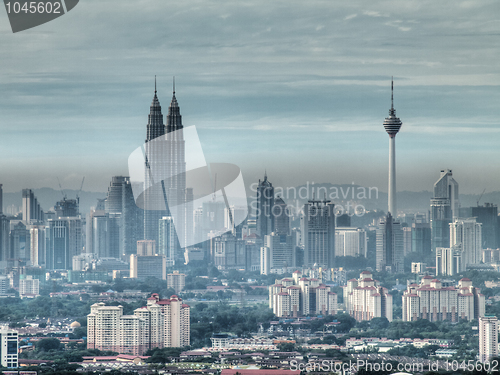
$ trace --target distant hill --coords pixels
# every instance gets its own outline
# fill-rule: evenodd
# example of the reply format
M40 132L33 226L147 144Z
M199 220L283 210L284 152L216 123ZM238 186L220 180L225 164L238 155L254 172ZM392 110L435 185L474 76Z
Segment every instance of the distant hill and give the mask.
M313 192L316 199L322 199L326 190L327 198L338 204L344 204L348 201L355 201L362 205L368 210L387 210L388 195L386 193L358 185L346 184L339 185L327 183L310 185L302 185L281 191L276 188L275 193L281 195L287 203L291 203L296 198L301 205L313 197ZM397 202L399 210L418 212L425 212L429 209L432 192L428 191L415 192L411 191L402 191L397 193ZM43 210L47 211L54 206L56 202L62 199L62 193L58 190L50 188L34 189L35 195L40 203ZM91 207L95 207L98 199L106 198L106 193L81 191L80 196L80 210L82 214L88 213ZM22 200L22 191L12 193L3 193L3 206L4 212L9 212L9 207L14 206L16 211L21 210ZM484 193L479 204L492 203L500 206L500 191ZM476 206L479 194L460 194L461 207L467 207ZM77 190L64 190L68 199L75 199L78 192Z
M41 188L39 189L33 189L35 195L43 210L47 211L55 205L55 203L63 198L62 193L58 190L50 188ZM107 193L91 192L82 191L79 195L80 197L80 212L83 214L90 212L90 207L95 207L98 198L105 198ZM4 192L3 197L3 206L4 212L9 212L9 207L13 205L19 210L21 210L22 204L22 191L12 193L8 193ZM75 199L78 192L77 190L64 190L65 193L68 199Z

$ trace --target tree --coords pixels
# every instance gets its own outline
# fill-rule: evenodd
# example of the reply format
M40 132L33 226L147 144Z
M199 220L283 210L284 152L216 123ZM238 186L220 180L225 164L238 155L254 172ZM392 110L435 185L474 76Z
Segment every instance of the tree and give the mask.
M278 345L279 351L284 352L290 352L295 351L295 344L293 343L282 343Z
M369 325L370 323L370 328L374 329L375 330L380 330L385 329L389 326L389 322L387 318L385 317L377 317L372 319L371 319Z
M60 349L61 345L61 343L58 339L54 338L45 338L40 340L36 343L36 347L37 351L43 351L56 350Z

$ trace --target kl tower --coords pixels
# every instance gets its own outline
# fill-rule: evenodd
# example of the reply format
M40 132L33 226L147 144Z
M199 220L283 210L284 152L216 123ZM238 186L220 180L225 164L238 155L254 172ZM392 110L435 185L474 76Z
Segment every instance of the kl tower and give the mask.
M393 80L391 80L391 108L389 111L389 117L385 119L383 124L386 131L389 135L390 140L389 145L389 174L388 197L388 210L394 218L397 217L396 192L396 166L395 143L395 138L402 125L401 120L396 115L396 110L394 109L393 96Z

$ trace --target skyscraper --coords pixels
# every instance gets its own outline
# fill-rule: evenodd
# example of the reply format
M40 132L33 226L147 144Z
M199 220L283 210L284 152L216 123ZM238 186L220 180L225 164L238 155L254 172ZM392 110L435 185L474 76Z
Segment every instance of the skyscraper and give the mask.
M26 224L37 223L43 221L43 216L44 214L34 194L33 190L29 189L22 189L22 219Z
M385 119L383 124L386 131L389 135L390 141L389 166L389 171L388 204L388 211L395 217L397 216L396 193L396 166L395 143L395 139L396 135L399 131L402 125L401 121L396 115L396 111L393 104L393 81L391 81L391 108L389 111L389 117Z
M434 196L431 200L431 213L430 218L431 224L432 250L434 250L438 247L450 247L449 226L453 219L459 215L458 184L453 178L451 170L441 170L441 174L439 179L434 185Z
M57 219L48 219L48 227L46 233L46 249L45 268L51 270L71 270L73 256L79 255L82 250L82 222L80 217L58 217Z
M172 217L163 217L159 222L159 233L158 254L162 255L166 257L167 266L169 267L175 265L175 251L177 246L176 243L177 238L175 232L174 221Z
M125 176L113 176L108 191L104 204L104 209L108 217L108 221L113 228L118 228L118 233L114 233L110 238L116 239L115 244L109 244L112 248L109 254L115 254L125 260L128 260L129 256L136 252L136 245L137 241L143 239L143 216L144 212L136 205L133 194L130 178ZM86 252L91 252L89 247Z
M275 229L274 230L275 233L281 235L290 235L290 213L287 205L282 198L278 196L275 200L274 205L272 210L272 214L274 218Z
M0 269L7 267L7 261L10 257L9 230L9 220L3 213L3 193L2 184L0 184Z
M269 235L264 236L264 247L269 248L270 259L270 269L278 270L279 269L285 270L289 267L295 267L295 248L292 237L287 235L275 233L274 232Z
M390 212L389 212L384 219L380 222L376 232L376 271L388 271L394 273L404 272L404 254L403 231L400 222L394 220Z
M352 227L337 227L335 233L335 248L336 256L341 257L345 256L362 257L366 257L367 249L367 239L366 232L364 229Z
M144 213L144 240L154 240L158 243L158 224L160 219L164 216L169 216L167 211L159 210L155 210L155 208L162 207L165 199L164 195L163 184L161 181L154 181L152 176L157 175L163 177L165 168L166 168L164 150L158 145L151 141L165 134L165 126L163 122L163 116L160 103L157 96L156 83L155 77L155 87L154 96L150 108L150 114L148 115L147 134L145 142L146 164L145 172L144 205L146 209Z
M465 271L468 265L479 264L482 259L481 232L482 224L477 223L475 218L468 218L466 219L458 218L454 220L454 222L449 224L450 232L450 247L457 246L461 247L462 257L462 269L459 271Z
M482 206L460 208L460 217L467 218L475 217L477 222L482 224L482 246L484 250L488 248L493 249L497 249L500 245L497 238L498 232L498 209L496 205L490 203L486 203Z
M256 233L262 238L266 235L271 234L274 229L274 217L271 211L274 206L274 188L267 178L267 173L266 173L262 182L259 178L259 182L257 188L257 198L256 221L257 229Z
M335 255L335 219L334 204L327 200L322 201L312 200L304 205L304 211L302 219L302 235L304 247L304 266L309 267L316 265L320 267L333 268Z
M144 206L146 210L144 214L144 239L159 241L159 221L164 217L174 217L177 239L186 244L186 236L192 236L192 210L185 202L192 199L192 190L186 188L186 182L185 143L182 130L183 126L174 86L173 95L166 118L166 125L163 125L163 117L157 94L155 82L155 93L150 109L145 148L145 171ZM178 244L175 253L175 260L184 263L183 254ZM161 142L150 142L158 137L163 137ZM191 229L188 234L187 228Z

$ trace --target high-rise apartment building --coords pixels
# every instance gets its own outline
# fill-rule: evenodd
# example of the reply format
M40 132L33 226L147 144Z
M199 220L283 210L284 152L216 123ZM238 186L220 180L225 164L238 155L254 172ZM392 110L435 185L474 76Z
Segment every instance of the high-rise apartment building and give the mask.
M273 313L278 317L292 317L316 315L320 314L325 315L335 315L337 312L337 294L331 291L330 287L324 284L321 284L319 280L315 278L295 277L293 278L285 278L280 280L276 280L276 284L269 286L269 307L273 309Z
M158 294L154 294L147 300L147 306L134 310L134 315L123 315L123 306L107 306L103 303L97 303L91 306L91 311L87 318L87 349L110 350L125 354L142 355L149 349L153 348L176 347L182 347L190 345L190 307L182 302L180 298L174 295L169 299L160 299Z
M449 224L450 234L450 247L455 247L459 246L461 248L462 258L462 269L459 271L465 271L468 265L472 265L479 264L482 259L482 234L481 236L482 225L476 222L476 218L470 218L464 219L460 218L456 218L453 222Z
M448 320L453 322L457 322L461 319L472 321L484 315L485 307L485 299L478 288L473 287L471 280L464 278L459 281L458 287L448 286L443 286L441 281L430 276L424 276L421 281L420 285L416 284L411 284L403 294L403 321L412 321L420 319L427 319L430 321Z
M449 225L459 214L459 193L458 184L452 176L452 170L441 170L440 178L434 185L434 195L431 201L431 211L430 215L432 242L432 249L434 250L438 247L450 247Z
M479 318L479 362L484 363L488 362L494 357L498 357L498 318L495 316L484 316Z
M45 234L46 228L44 224L32 224L27 226L27 228L29 231L29 242L30 262L32 266L41 266L45 261L45 249L46 241Z
M8 368L18 368L18 332L10 329L7 327L0 327L0 366Z
M376 267L377 271L386 271L394 273L399 273L404 271L404 244L403 231L399 221L395 221L389 212L380 222L376 231Z
M302 221L302 237L304 248L304 266L309 267L316 265L319 267L333 268L335 255L335 217L334 204L327 200L312 200L304 205Z
M358 321L370 320L377 317L384 317L392 322L392 296L386 288L382 287L378 281L373 279L372 273L368 271L363 271L360 275L359 279L352 279L347 281L347 285L343 287L344 302L348 313Z
M349 256L356 257L366 257L367 245L367 238L365 230L360 228L350 227L337 227L335 230L335 253L337 257Z

